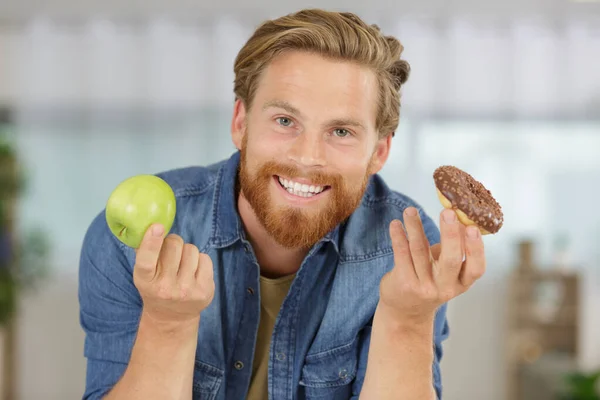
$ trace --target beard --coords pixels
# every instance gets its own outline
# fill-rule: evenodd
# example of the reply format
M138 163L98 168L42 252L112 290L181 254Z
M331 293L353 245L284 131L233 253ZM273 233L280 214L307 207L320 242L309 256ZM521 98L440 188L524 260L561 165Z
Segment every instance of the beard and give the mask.
M269 235L281 246L289 249L310 248L352 214L360 204L368 183L369 173L365 171L365 176L358 185L349 185L341 174L327 174L320 172L303 173L298 167L270 161L262 165L253 173L249 170L247 156L245 138L240 153L239 181L241 193L246 199L260 222ZM276 205L271 197L270 186L275 176L281 176L292 180L301 176L309 180L315 186L327 186L327 203L316 209L307 210L297 207Z

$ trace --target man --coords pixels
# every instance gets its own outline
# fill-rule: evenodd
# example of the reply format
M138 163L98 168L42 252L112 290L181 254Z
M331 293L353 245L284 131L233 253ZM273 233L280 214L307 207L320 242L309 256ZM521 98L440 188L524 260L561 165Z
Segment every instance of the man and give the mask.
M177 200L177 218L169 236L160 225L151 226L138 250L128 249L110 234L102 212L92 223L83 243L80 270L81 324L86 333L85 352L88 362L85 399L378 399L433 399L442 397L440 366L443 340L447 337L446 302L467 290L484 272L485 262L482 239L477 229L464 229L451 210L441 213L440 230L412 199L389 189L377 174L386 162L399 117L399 92L409 73L409 65L401 59L402 45L394 38L381 35L377 27L367 25L353 14L306 10L262 24L241 50L235 62L235 102L231 126L232 141L239 151L227 160L211 166L179 169L158 174L173 187Z

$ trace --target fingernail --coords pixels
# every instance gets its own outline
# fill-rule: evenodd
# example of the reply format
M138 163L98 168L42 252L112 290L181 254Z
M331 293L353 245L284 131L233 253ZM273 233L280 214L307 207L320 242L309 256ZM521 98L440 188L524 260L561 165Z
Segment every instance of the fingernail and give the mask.
M479 238L480 234L480 232L478 228L471 226L466 229L468 238L474 240Z
M158 237L159 237L163 235L164 229L162 225L160 224L155 224L152 229L152 232L153 236Z
M444 211L443 216L444 222L450 224L456 222L457 217L455 212L452 210L447 209L447 210Z
M413 217L417 215L417 211L416 208L412 207L410 207L405 210L407 216Z

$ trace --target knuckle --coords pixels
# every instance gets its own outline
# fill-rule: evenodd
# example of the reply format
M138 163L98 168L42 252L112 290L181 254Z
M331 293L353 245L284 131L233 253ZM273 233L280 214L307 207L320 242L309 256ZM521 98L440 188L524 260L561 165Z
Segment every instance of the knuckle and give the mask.
M214 289L210 291L210 285L208 285L200 292L199 299L201 303L206 305L211 303L213 299L214 295Z
M395 250L396 255L402 258L410 257L411 255L411 251L410 247L406 246L400 246Z
M477 269L472 269L467 272L467 279L472 282L473 282L481 278L484 274L485 270L482 268L475 268Z
M463 260L463 255L458 253L454 254L455 253L451 254L442 255L442 263L447 265L454 266L458 266L462 264Z
M135 270L147 272L154 270L157 267L151 261L142 259L137 259L136 262L134 269Z
M162 300L173 300L174 298L173 291L171 285L170 285L165 282L160 282L157 286L156 294L157 298L161 299Z
M190 293L192 289L191 285L190 285L187 283L181 283L179 287L179 295L182 300L185 300L189 298L190 297Z
M184 243L183 239L180 236L176 234L169 234L165 239L165 244L175 247L183 247Z
M402 282L400 285L400 291L403 293L413 293L413 294L417 292L416 286L408 282Z
M196 245L189 243L185 243L183 246L183 250L184 252L189 254L194 255L199 253L199 251Z
M433 301L437 299L439 295L437 289L434 285L425 285L422 289L421 293L422 293L423 298L429 301Z
M428 247L423 241L419 240L418 241L414 241L410 243L410 248L412 252L417 253L424 253L428 251Z
M207 254L203 253L199 253L199 258L200 256L199 262L200 262L202 266L210 266L212 269L212 259Z

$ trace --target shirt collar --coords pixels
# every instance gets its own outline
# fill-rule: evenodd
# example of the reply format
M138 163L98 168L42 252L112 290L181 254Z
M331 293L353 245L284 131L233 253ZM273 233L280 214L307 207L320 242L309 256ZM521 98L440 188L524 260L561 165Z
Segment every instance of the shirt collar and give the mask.
M218 248L229 246L244 237L243 228L237 207L236 188L237 176L240 156L238 151L222 164L218 171L213 199L212 214L212 226L211 245Z

